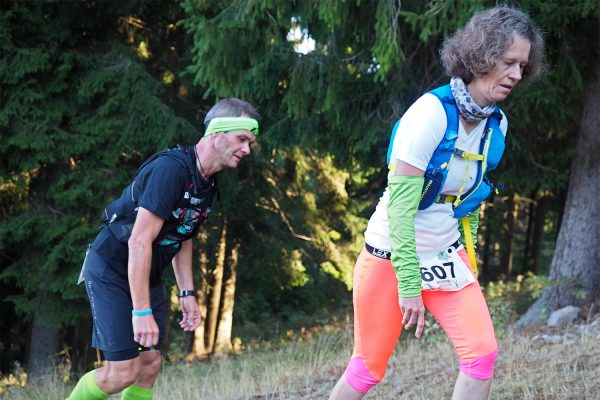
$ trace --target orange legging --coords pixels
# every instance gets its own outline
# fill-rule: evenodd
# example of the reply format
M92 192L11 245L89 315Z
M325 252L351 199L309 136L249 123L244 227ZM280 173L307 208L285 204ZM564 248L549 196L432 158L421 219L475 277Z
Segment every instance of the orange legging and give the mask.
M387 364L402 330L402 314L400 310L397 288L397 279L390 260L378 258L369 253L363 248L355 265L353 298L354 306L354 348L352 358L345 374L347 382L358 391L365 392L384 377ZM458 291L423 291L422 295L425 306L443 328L453 344L460 360L460 370L470 376L481 379L490 379L493 373L493 365L497 352L497 345L490 315L479 284L475 282ZM458 253L467 266L471 266L466 251L462 248Z

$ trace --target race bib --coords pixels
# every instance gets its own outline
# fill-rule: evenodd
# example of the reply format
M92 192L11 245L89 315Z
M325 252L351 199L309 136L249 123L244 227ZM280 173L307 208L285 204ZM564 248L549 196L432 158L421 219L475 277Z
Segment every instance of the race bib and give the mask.
M454 246L439 252L433 258L420 259L420 270L423 290L432 290L455 291L459 290L475 281L473 274L458 254Z

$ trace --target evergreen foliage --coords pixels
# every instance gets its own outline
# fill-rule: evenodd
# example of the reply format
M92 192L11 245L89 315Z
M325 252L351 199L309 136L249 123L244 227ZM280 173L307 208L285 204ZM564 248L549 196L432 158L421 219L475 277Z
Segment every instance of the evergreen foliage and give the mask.
M129 181L141 162L158 149L197 141L201 117L216 100L234 95L257 105L263 116L262 133L251 157L237 169L221 174L221 198L203 231L209 235L204 252L212 257L219 238L219 228L227 218L230 240L240 243L234 330L267 322L274 326L303 318L350 300L352 266L362 244L362 232L386 181L385 155L392 125L420 94L447 81L440 66L438 50L445 36L463 25L475 10L495 5L496 1L398 0L362 1L188 0L164 2L87 0L76 2L43 0L0 2L0 284L2 288L2 344L17 342L27 329L26 325L4 329L20 315L28 322L36 312L48 326L69 327L90 316L83 288L75 285L86 246L95 236L101 211ZM516 91L503 106L509 118L508 151L495 180L506 185L503 195L555 199L546 223L550 243L557 231L581 105L581 93L592 66L586 56L600 11L596 1L529 1L507 2L527 9L546 33L551 69L546 77ZM504 203L488 211L483 227L487 245L503 242ZM498 277L500 256L492 251L483 269L486 280ZM525 266L522 248L529 238L520 238L515 264ZM249 329L254 335L277 334L278 330ZM308 38L314 40L314 50L301 52ZM294 30L303 36L293 39Z
M188 121L177 117L165 103L163 85L150 75L138 58L111 35L119 32L118 19L132 12L138 6L133 2L70 2L41 1L2 3L0 15L2 58L0 72L1 97L0 140L2 215L0 226L1 279L7 287L14 287L3 300L13 303L17 313L29 320L35 312L47 326L61 327L74 325L83 316L90 318L84 288L75 285L85 250L97 231L100 213L106 203L117 196L146 156L179 141L192 142L198 134Z

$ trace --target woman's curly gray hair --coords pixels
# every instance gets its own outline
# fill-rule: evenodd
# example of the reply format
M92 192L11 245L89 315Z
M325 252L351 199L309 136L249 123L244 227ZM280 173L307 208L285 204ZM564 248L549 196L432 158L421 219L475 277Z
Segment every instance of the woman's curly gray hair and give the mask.
M498 64L501 56L512 44L515 36L521 37L529 41L531 45L529 60L522 73L522 82L535 77L546 71L544 48L544 40L540 30L523 11L506 6L498 6L493 8L480 11L473 15L463 29L459 30L445 40L440 52L442 64L448 74L453 77L459 77L466 83L470 83L473 79L481 77L492 71Z

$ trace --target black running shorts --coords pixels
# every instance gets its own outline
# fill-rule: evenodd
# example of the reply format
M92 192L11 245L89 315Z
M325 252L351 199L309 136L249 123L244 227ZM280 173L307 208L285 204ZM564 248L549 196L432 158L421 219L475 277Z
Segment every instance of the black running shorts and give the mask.
M109 262L99 256L94 250L90 249L84 261L84 275L86 289L91 307L93 322L92 346L102 351L107 361L120 361L134 359L139 355L140 351L153 350L159 350L164 337L167 317L166 302L162 281L160 281L150 288L151 304L153 315L160 331L158 344L152 348L144 348L134 341L131 312L133 308L127 276L124 276L111 267Z

